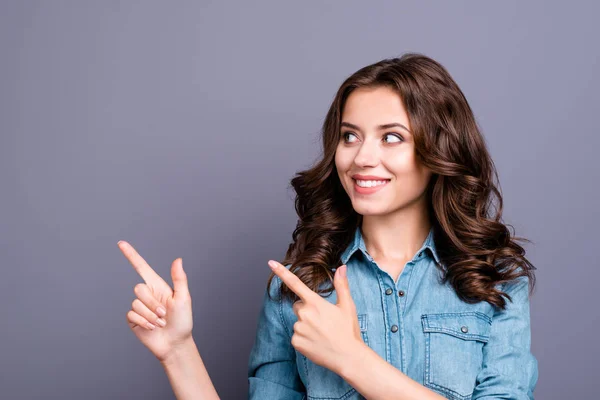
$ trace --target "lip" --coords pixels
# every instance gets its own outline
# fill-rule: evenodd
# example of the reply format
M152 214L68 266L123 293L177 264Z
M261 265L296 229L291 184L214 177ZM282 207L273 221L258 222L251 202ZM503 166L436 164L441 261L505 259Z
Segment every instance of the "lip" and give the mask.
M356 180L391 180L388 178L381 177L370 175L365 175L355 174L350 177Z
M384 180L387 182L386 183L379 185L371 187L361 187L357 184L356 179L352 179L354 184L353 186L356 193L366 195L375 193L387 186L390 180L389 179L381 178L369 178L371 179L358 178L361 180ZM360 175L356 175L354 176L359 176L360 178Z

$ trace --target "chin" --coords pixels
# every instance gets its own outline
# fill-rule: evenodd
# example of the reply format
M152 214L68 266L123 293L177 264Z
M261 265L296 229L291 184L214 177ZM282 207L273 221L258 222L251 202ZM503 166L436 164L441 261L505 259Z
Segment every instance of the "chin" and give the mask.
M389 209L387 207L377 206L372 206L374 205L367 206L353 203L353 207L354 211L361 215L365 216L366 215L372 216L377 215L385 215L389 213Z

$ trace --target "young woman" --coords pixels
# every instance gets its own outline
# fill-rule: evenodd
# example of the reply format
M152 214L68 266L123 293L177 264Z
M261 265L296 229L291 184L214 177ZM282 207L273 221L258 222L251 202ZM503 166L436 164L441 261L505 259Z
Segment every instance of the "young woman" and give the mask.
M494 166L466 98L444 67L430 58L413 52L398 58L384 60L360 69L346 80L339 89L323 124L323 157L314 167L292 178L299 220L283 262L268 261L274 272L268 281L248 368L250 399L510 399L532 399L538 376L537 360L530 351L529 293L535 285L534 266L524 257L525 252L502 220L502 199ZM178 399L218 398L191 335L192 325L191 302L180 258L172 265L173 291L143 260L128 243L118 245L147 283L136 286L137 299L126 317L137 336L161 360Z

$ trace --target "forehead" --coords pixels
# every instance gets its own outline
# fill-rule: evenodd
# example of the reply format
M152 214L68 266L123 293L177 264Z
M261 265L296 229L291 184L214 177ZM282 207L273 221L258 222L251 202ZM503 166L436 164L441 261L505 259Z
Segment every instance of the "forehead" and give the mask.
M398 122L402 123L410 129L408 117L399 93L388 87L383 86L374 88L358 88L352 91L346 100L342 113L342 121L349 122L360 126L364 128L370 128L377 125L393 122Z

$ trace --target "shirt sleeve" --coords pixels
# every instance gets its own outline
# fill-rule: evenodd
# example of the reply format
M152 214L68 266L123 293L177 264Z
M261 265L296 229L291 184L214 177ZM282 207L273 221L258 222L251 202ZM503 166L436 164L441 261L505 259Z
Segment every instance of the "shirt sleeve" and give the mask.
M254 344L250 353L248 365L249 395L249 400L261 400L265 399L276 400L302 400L306 398L306 391L298 373L296 361L296 353L294 348L291 344L291 335L283 321L283 313L280 289L281 281L276 275L271 282L271 286L264 294L262 307L259 315L255 340ZM272 296L272 300L268 296L269 290Z
M534 400L533 394L538 378L538 364L537 360L530 350L531 340L530 315L530 307L528 290L529 278L521 275L516 281L505 283L503 291L511 296L512 302L507 299L505 310L497 309L493 317L489 341L483 346L483 367L476 378L476 386L472 395L472 400L489 400L493 399L520 400Z

